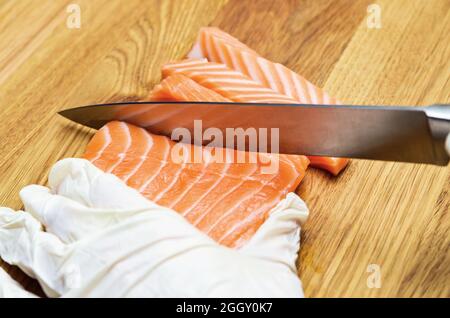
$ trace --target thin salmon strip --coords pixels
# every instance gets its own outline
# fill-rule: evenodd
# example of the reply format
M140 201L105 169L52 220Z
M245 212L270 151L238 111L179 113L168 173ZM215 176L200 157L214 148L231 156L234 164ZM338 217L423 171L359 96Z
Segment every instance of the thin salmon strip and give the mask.
M210 46L210 42L208 40L208 34L214 34L214 37L222 40L233 45L241 50L248 52L252 54L257 55L257 53L253 50L237 39L229 34L215 27L205 27L200 30L198 38L195 44L194 44L188 57L193 58L199 58L206 57L203 50L207 49L211 54L219 55L224 53L216 50L215 46Z
M154 87L150 94L149 99L153 101L199 101L222 102L230 102L230 100L217 93L198 84L184 75L176 74L166 78L159 84Z
M281 64L272 62L260 56L237 39L215 27L205 27L200 30L197 41L188 56L189 58L198 59L206 58L208 61L226 64L229 68L242 73L264 86L293 99L298 102L308 104L341 104L337 100L296 73ZM324 169L336 175L345 168L350 160L343 158L333 158L310 156L312 166Z
M146 100L155 101L201 101L224 102L230 102L230 100L225 98L219 94L200 85L183 75L175 75L165 79L154 87ZM164 105L158 106L158 113L153 107L151 111L146 111L142 109L141 105L131 105L117 112L120 120L129 122L143 127L148 126L155 122L161 121L166 119L175 118L178 120L181 115L186 117L186 122L192 117L187 107L180 116L173 116L177 114L169 113Z
M124 122L114 121L104 126L96 133L87 147L84 157L101 169L115 174L131 187L137 190L149 199L163 206L172 208L185 216L189 221L218 242L229 247L239 247L250 239L267 217L272 208L290 191L294 191L304 177L309 161L306 157L269 154L261 154L261 157L277 158L279 165L277 171L262 174L263 160L245 163L215 162L211 160L216 151L223 152L230 158L235 158L239 151L175 143L168 138L151 134L144 129ZM201 162L193 162L194 155L202 153ZM179 151L182 155L174 156L175 151Z

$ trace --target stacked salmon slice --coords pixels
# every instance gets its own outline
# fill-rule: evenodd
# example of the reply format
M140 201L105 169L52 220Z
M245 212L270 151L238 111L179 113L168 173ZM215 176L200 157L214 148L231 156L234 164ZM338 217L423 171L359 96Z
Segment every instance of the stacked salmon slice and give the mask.
M289 97L296 103L313 104L340 104L337 100L296 73L281 64L272 62L262 57L235 38L217 28L211 27L201 29L196 43L191 51L188 55L189 58L205 58L209 61L213 62L222 63L232 70L237 71L265 87L284 96ZM347 166L348 159L342 158L316 157L309 157L311 161L312 166L324 169L336 175ZM258 102L264 102L260 100L251 100L253 96L247 96L245 100L239 100L240 96L233 101Z
M176 143L165 137L151 134L144 129L124 122L113 121L99 130L89 144L84 157L103 170L114 174L149 199L163 206L169 207L185 216L187 220L221 244L230 247L240 247L251 238L275 206L287 193L295 190L301 181L309 164L326 169L336 175L347 165L347 159L308 157L299 155L253 154L235 150ZM203 28L187 60L167 64L162 68L163 80L150 92L149 99L156 101L194 101L292 103L338 103L337 101L295 73L281 65L268 61L230 35L215 28ZM269 173L262 168L273 160L277 161L278 169ZM143 120L153 120L144 113L135 112L128 115ZM256 155L256 160L235 161L240 156L249 159L252 155ZM173 154L181 152L182 156L175 160ZM219 154L226 160L215 161ZM198 153L201 160L193 160Z

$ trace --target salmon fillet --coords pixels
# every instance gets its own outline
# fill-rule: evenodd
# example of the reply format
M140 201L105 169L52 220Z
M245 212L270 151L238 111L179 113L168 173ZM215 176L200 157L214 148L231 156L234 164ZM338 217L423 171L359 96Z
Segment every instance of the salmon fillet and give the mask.
M272 62L262 57L237 39L215 27L205 27L200 30L198 38L191 51L188 55L189 58L200 59L205 58L209 61L225 64L231 69L239 72L243 74L264 86L291 98L297 102L308 104L341 104L337 100L296 73L281 64ZM312 166L324 169L336 175L345 168L350 160L343 158L334 158L311 156L310 158Z
M271 209L289 192L294 191L304 176L309 161L306 157L269 154L258 154L258 158L255 162L231 163L231 159L239 156L239 151L219 148L197 146L174 142L166 137L151 134L144 129L124 122L113 121L101 128L94 136L88 145L84 157L104 171L115 174L129 186L137 190L147 198L163 206L171 208L185 216L187 220L220 244L230 247L241 247L256 231L267 217ZM262 168L267 162L268 157L278 159L279 169L272 173L262 173ZM222 163L211 160L221 151L228 160ZM195 156L201 156L201 161L195 161ZM180 156L172 155L181 152ZM250 156L249 152L243 155Z

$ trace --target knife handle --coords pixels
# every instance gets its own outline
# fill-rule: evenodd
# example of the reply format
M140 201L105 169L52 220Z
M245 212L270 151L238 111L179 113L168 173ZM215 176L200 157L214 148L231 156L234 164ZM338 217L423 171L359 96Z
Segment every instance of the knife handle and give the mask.
M447 152L450 156L450 104L436 104L424 108L427 116L432 135L436 139L445 141L445 145Z

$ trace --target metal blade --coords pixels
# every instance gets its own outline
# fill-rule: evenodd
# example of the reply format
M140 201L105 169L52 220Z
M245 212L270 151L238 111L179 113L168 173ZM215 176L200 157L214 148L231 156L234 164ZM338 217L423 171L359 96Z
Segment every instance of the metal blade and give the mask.
M427 115L427 107L348 106L340 105L267 104L190 102L129 102L87 106L60 111L61 115L78 123L96 129L113 120L120 120L145 128L152 133L170 137L177 128L184 127L190 132L196 143L208 144L210 140L203 140L201 133L209 128L215 128L222 132L223 144L236 149L236 145L230 145L226 139L227 128L255 129L260 137L265 128L268 140L275 135L275 129L279 129L279 153L354 158L447 165L449 158L444 147L444 135L433 135ZM444 130L450 131L450 121L444 121ZM201 120L201 129L194 125L194 120ZM246 146L251 144L247 137Z

